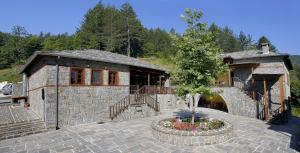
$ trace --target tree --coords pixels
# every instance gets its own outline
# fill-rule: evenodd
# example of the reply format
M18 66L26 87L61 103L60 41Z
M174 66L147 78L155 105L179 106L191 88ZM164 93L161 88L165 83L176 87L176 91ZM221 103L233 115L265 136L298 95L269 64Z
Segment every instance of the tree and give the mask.
M19 63L26 57L26 52L25 47L26 39L28 36L29 35L24 27L18 26L14 26L12 29L12 31L5 44L2 48L1 54L3 55L5 59L3 59L2 64L10 65L16 62Z
M192 95L193 99L192 124L194 124L195 112L195 94L198 93L202 94L206 93L210 93L210 88L211 84L216 76L225 70L225 67L220 56L221 49L217 46L213 39L212 33L208 31L206 27L206 23L201 23L200 20L203 15L203 12L192 11L189 9L185 9L185 15L181 15L186 23L187 23L188 27L184 33L182 37L173 37L173 43L176 50L175 65L175 69L173 73L173 77L177 85L176 93L180 96L185 96L188 94Z
M70 50L75 49L75 41L73 36L70 36L66 33L62 33L64 34L59 34L55 36L55 35L50 36L44 39L42 43L43 45L43 50L46 51L50 51L54 50L58 51L65 50Z
M118 10L114 7L107 7L105 10L104 24L103 29L103 35L105 50L108 51L115 52L119 52L120 54L121 47L121 43L119 39L119 29L120 29L122 24L124 24L125 23L121 23L120 18L121 20L121 14L119 10Z
M135 56L140 55L142 54L142 50L143 38L142 40L144 33L145 33L144 28L141 23L137 18L136 14L132 7L129 3L126 3L122 5L120 11L122 15L122 22L124 26L119 30L121 30L120 34L122 45L122 50L126 52L128 56Z
M298 98L298 102L300 102L300 81L298 77L297 76L297 71L293 70L290 71L291 91L292 95ZM300 106L300 103L296 104L296 105Z
M277 48L272 44L266 36L262 36L262 38L261 36L256 44L256 48L260 50L261 50L261 44L264 43L268 43L269 45L269 47L270 51L275 52L277 52Z
M232 30L229 28L228 27L222 28L213 23L209 28L208 30L212 33L214 42L225 52L231 52L238 51L242 50L241 44L239 44L239 42L235 36L234 35L233 30Z
M165 31L158 28L156 29L154 29L146 30L144 41L143 48L142 48L144 52L143 54L149 56L163 57L165 58L171 55L174 55L174 52L172 48L171 42L171 38L170 34Z
M252 36L248 34L249 35L243 34L245 33L241 31L239 35L238 40L242 48L242 50L246 50L255 49L255 45L253 45L253 43Z
M104 44L103 33L104 33L103 29L105 22L104 24L105 11L105 7L102 3L98 3L96 6L88 11L84 18L84 20L81 26L76 33L77 43L80 43L79 48L82 49L86 49L90 48L97 49L104 49Z
M9 34L1 32L0 33L0 47L5 45L6 42L9 37Z
M32 55L35 51L38 51L43 49L42 43L42 39L40 37L32 35L33 36L28 37L25 41L24 49L26 50L25 55L25 59Z

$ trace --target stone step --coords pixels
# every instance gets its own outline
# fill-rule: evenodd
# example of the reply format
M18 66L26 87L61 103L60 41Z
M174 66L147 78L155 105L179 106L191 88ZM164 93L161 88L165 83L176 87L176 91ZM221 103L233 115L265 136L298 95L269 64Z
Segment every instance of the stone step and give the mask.
M18 134L25 133L32 131L46 130L46 128L42 126L38 127L31 127L23 128L16 130L12 130L4 131L0 132L0 137L3 136Z
M7 124L2 124L0 127L0 140L9 139L32 134L39 133L46 131L47 131L47 129L44 122L42 120L38 119L31 121L20 122Z
M36 120L26 121L18 122L14 123L2 124L0 125L0 129L4 127L16 126L20 126L25 125L29 123L33 123L31 124L35 123L44 122L39 119L34 119Z
M32 123L34 124L27 123L29 124L19 125L7 127L4 127L0 128L0 133L4 131L10 131L27 128L38 127L44 127L45 129L45 124L43 123Z
M13 134L2 136L0 136L0 140L11 139L11 138L15 138L28 135L42 133L42 132L46 132L48 130L46 129L41 129L37 130L29 131L26 132Z

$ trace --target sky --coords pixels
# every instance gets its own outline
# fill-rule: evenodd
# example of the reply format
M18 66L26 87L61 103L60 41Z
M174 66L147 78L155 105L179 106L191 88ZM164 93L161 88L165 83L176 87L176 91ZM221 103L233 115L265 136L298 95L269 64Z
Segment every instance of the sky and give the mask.
M0 7L0 31L5 32L10 32L13 26L18 25L25 27L28 32L34 34L38 34L41 32L49 32L53 34L64 33L66 32L70 34L74 33L80 26L85 13L99 2L109 5L113 5L119 8L123 3L128 2L132 5L143 25L148 28L161 28L168 31L173 27L177 32L182 33L186 28L185 24L179 16L184 12L185 8L200 10L204 13L203 21L209 24L214 23L222 27L227 26L234 30L237 35L241 30L247 34L251 34L253 39L256 41L262 36L266 36L278 49L281 52L300 55L300 0L222 0L1 0Z

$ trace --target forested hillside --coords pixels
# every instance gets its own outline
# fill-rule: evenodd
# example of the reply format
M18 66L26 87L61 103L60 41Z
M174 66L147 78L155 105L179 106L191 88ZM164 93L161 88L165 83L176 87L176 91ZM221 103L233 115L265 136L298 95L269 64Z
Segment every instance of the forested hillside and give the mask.
M181 37L181 34L177 33L174 28L168 31L159 28L151 29L144 27L133 8L129 3L125 3L119 8L101 3L98 3L95 7L91 8L85 15L81 24L78 28L75 33L71 34L65 33L54 35L50 33L41 33L37 35L28 33L24 27L20 26L14 26L9 34L0 31L0 82L5 80L14 82L19 80L18 69L25 62L28 57L38 50L47 52L63 50L84 49L97 49L104 50L140 58L158 64L166 65L172 69L172 59L176 54L173 47L172 40L174 35ZM263 36L255 43L250 35L243 32L236 33L228 27L220 27L215 24L211 24L207 30L213 34L215 43L225 52L229 52L259 48L260 42L266 42L271 43L267 38ZM276 47L272 45L272 50L276 52Z
M293 55L290 57L293 65L294 70L298 73L297 74L298 78L300 79L300 55Z

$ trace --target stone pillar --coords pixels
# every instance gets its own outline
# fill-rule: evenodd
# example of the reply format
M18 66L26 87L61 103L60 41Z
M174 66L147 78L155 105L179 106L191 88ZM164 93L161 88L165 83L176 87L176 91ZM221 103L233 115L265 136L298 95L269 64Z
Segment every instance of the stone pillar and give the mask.
M164 87L171 87L170 80L170 78L166 79L165 84L164 82Z
M22 96L28 96L27 93L27 77L26 73L23 73L22 84Z
M229 70L228 73L228 86L232 86L231 80L232 82L231 77L231 70Z
M108 70L103 70L103 85L108 85L109 74L107 73L109 73Z
M85 85L91 85L91 68L86 68L84 69L85 71L84 75L85 73Z

